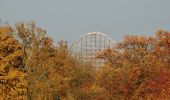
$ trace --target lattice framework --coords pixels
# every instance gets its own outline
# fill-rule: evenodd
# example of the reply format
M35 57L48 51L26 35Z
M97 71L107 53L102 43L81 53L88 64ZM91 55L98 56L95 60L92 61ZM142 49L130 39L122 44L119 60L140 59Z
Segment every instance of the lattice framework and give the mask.
M96 66L103 64L105 61L102 59L96 59L95 57L97 52L101 52L103 50L107 48L113 48L115 44L115 42L109 37L104 33L98 32L92 32L88 33L82 36L74 42L70 48L70 49L72 53L72 55L76 56L78 59L86 62L91 62Z

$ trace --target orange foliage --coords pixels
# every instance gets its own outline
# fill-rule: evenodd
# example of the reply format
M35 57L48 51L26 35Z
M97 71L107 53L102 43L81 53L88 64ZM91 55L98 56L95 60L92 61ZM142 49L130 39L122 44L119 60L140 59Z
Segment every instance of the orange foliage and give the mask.
M153 99L160 100L162 99L167 100L170 98L170 32L165 31L161 30L157 32L155 36L150 37L138 36L125 36L124 40L116 45L113 49L109 48L103 51L96 54L96 59L105 59L106 63L98 69L94 70L94 67L90 64L83 62L78 59L71 56L68 47L67 42L62 40L56 45L53 44L53 40L47 34L45 30L36 26L35 23L26 23L20 22L16 24L15 28L8 26L0 26L0 99L35 99L39 100L43 99L47 100L56 99L72 100L76 99L91 100L129 100Z
M3 99L26 99L27 97L27 83L25 79L25 77L26 73L24 73L23 68L22 55L22 51L21 46L14 38L11 34L13 32L11 27L9 26L7 26L3 25L5 26L0 26L0 98Z
M170 97L169 91L170 87L170 37L170 33L165 31L158 31L155 37L132 36L126 36L123 42L117 44L117 46L113 49L115 50L108 50L108 49L98 55L110 62L110 60L112 64L106 65L98 72L100 76L99 77L96 81L98 81L95 83L99 83L99 87L105 89L103 89L108 97L116 99L164 99L168 100ZM119 66L114 66L117 62ZM107 52L109 51L115 51L113 52Z

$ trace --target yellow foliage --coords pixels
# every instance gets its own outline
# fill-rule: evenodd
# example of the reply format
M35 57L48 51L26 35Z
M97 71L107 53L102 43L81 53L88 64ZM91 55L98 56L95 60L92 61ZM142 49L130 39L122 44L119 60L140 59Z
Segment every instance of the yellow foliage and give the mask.
M19 22L21 23L17 23L14 30L9 26L0 26L0 99L17 99L21 100L25 99L46 100L58 99L67 100L74 100L78 99L87 100L126 100L146 99L150 100L163 99L168 100L170 97L170 65L170 33L163 31L158 31L155 37L133 36L126 36L123 41L119 43L113 49L109 48L101 52L96 54L96 59L105 59L106 63L98 69L94 70L92 65L81 61L78 59L71 56L68 47L67 42L63 40L59 41L57 45L53 45L53 41L50 37L46 35L46 31L43 29L35 26L35 23L26 24L23 22ZM14 37L13 32L16 33Z
M9 26L0 26L0 95L1 99L27 99L27 94L26 96L27 90L27 83L25 79L25 74L22 70L22 52L21 47L18 42L14 39L11 34L12 34L12 28Z

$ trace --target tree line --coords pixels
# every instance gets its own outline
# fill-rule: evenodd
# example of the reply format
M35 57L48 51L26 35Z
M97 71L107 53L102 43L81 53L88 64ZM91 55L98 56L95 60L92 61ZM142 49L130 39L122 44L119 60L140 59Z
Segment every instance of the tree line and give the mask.
M138 36L126 35L122 41L116 44L115 48L109 48L97 53L96 54L96 59L105 59L106 63L94 71L95 67L90 63L85 62L81 62L77 59L70 55L70 52L66 41L62 40L55 45L51 37L47 34L46 30L36 26L34 22L30 22L26 23L22 22L18 22L13 26L8 24L4 24L0 25L0 99L5 100L7 99L14 100L78 100L136 100L150 99L158 100L162 99L167 100L170 98L170 32L162 30L157 31L154 36Z

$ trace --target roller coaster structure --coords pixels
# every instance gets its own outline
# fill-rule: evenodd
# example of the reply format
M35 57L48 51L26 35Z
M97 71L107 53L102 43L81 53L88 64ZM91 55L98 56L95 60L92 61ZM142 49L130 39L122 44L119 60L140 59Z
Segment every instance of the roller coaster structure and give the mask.
M98 32L89 32L91 33L87 33L81 36L71 45L70 50L73 56L77 57L78 59L83 61L86 62L92 62L93 65L97 66L101 65L105 62L104 59L96 59L96 54L97 52L101 52L103 50L107 48L113 48L115 44L115 41L114 41L104 33Z

